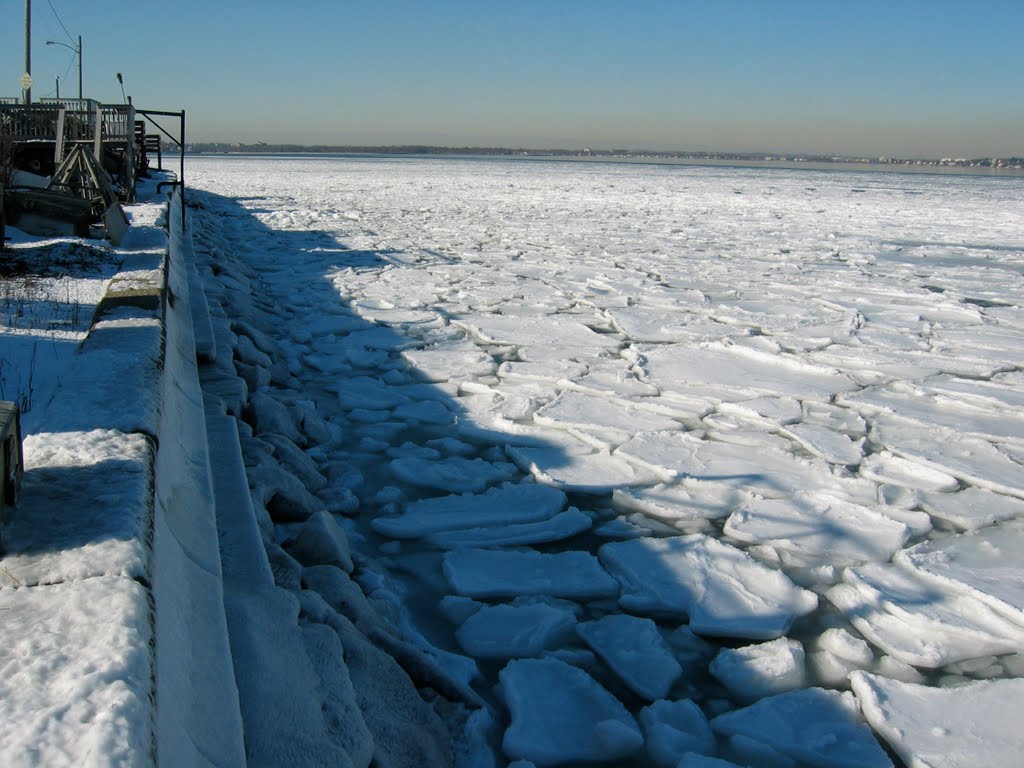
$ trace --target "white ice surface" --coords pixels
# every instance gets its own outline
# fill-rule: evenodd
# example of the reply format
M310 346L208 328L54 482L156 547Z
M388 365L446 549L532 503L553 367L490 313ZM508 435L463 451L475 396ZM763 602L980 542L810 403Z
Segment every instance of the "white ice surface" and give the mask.
M971 768L980 764L994 768L1013 768L1020 765L1024 739L1019 726L1019 707L1024 698L1024 679L977 681L953 688L933 688L856 671L850 679L865 718L909 768Z
M543 650L561 645L571 634L577 620L571 611L542 603L515 606L511 605L485 606L469 617L456 631L455 635L464 652L478 658L522 658L538 656Z
M537 522L550 519L564 508L566 497L562 491L543 485L524 483L493 488L482 494L449 495L444 497L418 500L408 504L401 515L394 517L377 517L370 523L375 531L394 538L417 538L442 532Z
M622 584L621 604L626 609L653 616L688 617L690 629L701 634L770 640L786 633L795 618L814 610L818 601L813 594L796 586L781 572L757 563L738 549L700 534L658 539L647 538L602 545L599 551L600 560Z
M897 565L869 564L844 571L844 583L834 586L826 593L829 600L845 614L866 639L897 659L913 665L932 668L985 655L1018 652L1024 649L1024 628L965 589L949 585Z
M910 532L906 526L869 508L824 493L798 493L787 499L754 499L741 505L725 522L724 533L743 542L768 544L778 549L812 556L837 564L868 561L886 561L907 542Z
M287 367L343 435L343 457L365 475L361 513L407 516L412 506L439 493L386 472L388 460L446 463L453 456L499 463L518 448L516 483L524 473L569 493L587 492L586 508L604 532L646 540L696 528L718 540L720 520L757 495L794 507L803 493L826 494L900 522L919 540L948 543L948 527L1000 529L1017 514L1008 497L1024 498L1019 414L1020 368L1023 202L1016 178L693 168L653 165L400 159L214 158L195 158L194 183L240 197L263 227L243 248L254 278L279 289L275 313L293 344ZM835 670L863 667L901 678L920 674L892 656L865 663L857 637L812 641L838 619L790 581L825 590L848 557L888 559L873 535L844 540L854 525L843 525L843 537L813 536L814 553L752 541L749 556L713 552L694 574L715 587L700 597L715 605L736 603L731 623L777 635L801 615L800 637ZM907 638L930 637L950 649L961 630L988 643L999 633L978 624L980 605L1015 626L1013 601L959 563L952 574L914 570L914 588L873 604L877 590L843 581L874 613L901 623L874 631L902 649ZM552 542L541 532L557 528L549 517L534 521L459 525L425 535L479 547L506 545L542 544L545 555L594 551L588 534ZM638 575L635 600L656 605L680 575L671 573L671 558L657 552L629 559ZM722 742L735 763L785 764L790 757L737 733ZM987 656L949 663L947 683L968 674L1020 674L1007 660L993 665ZM412 584L410 603L432 605L451 587L438 573ZM502 598L526 594L537 585L523 563L503 571ZM368 378L363 394L383 401L338 403L353 372ZM747 593L767 586L772 600L788 595L769 623ZM388 542L395 563L418 556L421 543ZM609 594L588 605L586 620L616 609ZM444 381L439 400L404 387ZM701 601L688 599L663 613L676 622ZM691 692L710 713L722 708L695 685ZM647 433L675 435L647 443L633 436L641 425ZM916 602L925 588L940 616ZM581 663L588 663L576 646L559 652ZM450 450L438 441L453 438L471 447ZM223 228L246 220L220 218Z
M500 673L504 698L513 718L503 740L504 751L510 759L528 759L540 768L574 762L590 761L611 762L627 758L640 750L644 742L637 723L621 703L584 671L556 659L513 660Z
M725 648L718 653L708 669L739 701L752 702L764 697L803 687L806 683L804 649L798 640L779 638L766 643L733 649Z
M899 553L896 558L897 562L925 575L940 585L947 585L955 590L966 589L977 599L1024 627L1024 519L957 536L947 540L922 544Z
M600 656L633 692L650 701L665 698L674 684L681 676L683 671L653 621L624 614L610 614L599 619L578 624L576 629L581 638Z
M548 554L532 551L511 551L476 549L458 549L445 554L443 562L443 572L456 593L472 598L507 597L522 595L545 595L583 599L614 596L618 594L619 585L602 567L595 557L585 552L576 551Z
M892 763L861 719L857 704L852 695L818 688L809 688L765 698L746 708L720 715L711 721L712 729L720 735L745 737L804 764L821 768L891 768Z
M717 749L714 735L702 710L691 699L682 699L673 701L663 700L656 701L641 710L637 716L646 738L645 749L655 765L673 768L679 763L680 755L686 752L713 754Z

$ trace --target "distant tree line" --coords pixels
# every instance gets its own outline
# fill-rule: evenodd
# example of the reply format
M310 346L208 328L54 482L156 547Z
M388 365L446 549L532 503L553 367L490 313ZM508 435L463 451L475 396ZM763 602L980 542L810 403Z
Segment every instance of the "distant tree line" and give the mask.
M202 142L189 144L186 152L198 154L206 153L267 154L332 154L473 156L574 157L687 160L721 162L774 162L843 163L955 167L1000 168L1024 171L1024 157L992 158L958 158L922 159L825 155L722 152L662 151L622 149L568 149L562 148L534 149L501 147L412 145L310 145L294 144Z

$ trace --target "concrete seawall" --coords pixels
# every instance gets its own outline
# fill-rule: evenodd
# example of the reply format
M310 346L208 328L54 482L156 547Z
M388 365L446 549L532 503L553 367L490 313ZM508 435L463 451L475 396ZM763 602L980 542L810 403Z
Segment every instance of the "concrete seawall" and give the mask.
M34 431L25 441L26 470L22 499L4 533L8 549L0 562L0 765L327 766L434 766L455 762L451 724L479 706L470 691L463 698L425 650L410 644L377 613L353 578L358 567L339 522L323 509L296 515L297 536L282 548L260 498L275 481L290 488L302 482L284 460L294 446L265 422L258 430L241 420L243 408L276 408L268 394L251 392L234 367L239 339L222 304L205 296L204 284L217 292L209 249L197 255L191 231L183 231L178 191L166 202L139 206L122 247L123 261L98 305L91 328ZM263 439L284 452L254 471L242 447ZM417 687L449 689L446 724L418 693ZM252 476L270 471L271 481Z

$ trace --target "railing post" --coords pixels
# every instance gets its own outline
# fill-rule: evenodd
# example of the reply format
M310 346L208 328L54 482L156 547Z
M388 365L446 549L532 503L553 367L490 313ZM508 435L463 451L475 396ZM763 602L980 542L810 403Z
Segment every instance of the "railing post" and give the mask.
M96 159L102 163L102 153L103 141L102 130L103 124L101 108L99 102L94 102L94 135L93 139L94 147L94 155Z
M59 104L57 110L57 116L55 136L55 144L54 157L55 167L59 167L64 158L65 132L65 108L63 104Z

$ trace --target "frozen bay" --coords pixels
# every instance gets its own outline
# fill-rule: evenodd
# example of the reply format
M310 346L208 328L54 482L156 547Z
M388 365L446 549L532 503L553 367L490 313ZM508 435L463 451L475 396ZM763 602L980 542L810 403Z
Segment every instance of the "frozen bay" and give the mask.
M897 683L943 690L979 679L1018 678L1024 671L1024 625L1018 600L1024 451L1019 422L1024 331L1024 186L1021 179L514 160L302 157L197 157L190 159L197 247L209 259L208 292L231 318L235 365L251 393L268 395L248 416L253 442L289 456L298 487L249 475L275 522L263 535L289 545L296 523L322 507L336 514L352 542L355 582L404 618L410 642L434 647L480 694L491 717L478 719L467 767L531 758L537 766L606 758L620 765L675 765L688 750L739 764L885 765L889 759L869 741L904 732L894 750L910 764L916 744L930 744L927 716L894 715L875 699ZM283 448L272 402L320 440L285 437L305 449L296 457ZM995 765L1024 746L1010 739L965 759ZM652 720L654 692L665 703L693 702L686 718ZM805 723L804 702L833 701L831 719ZM710 674L753 643L725 688ZM541 714L553 706L572 709L561 734ZM825 753L816 741L827 728L844 736ZM565 682L564 698L545 704L551 681ZM930 717L948 698L919 694ZM802 686L787 694L760 673ZM476 651L476 667L452 660Z

